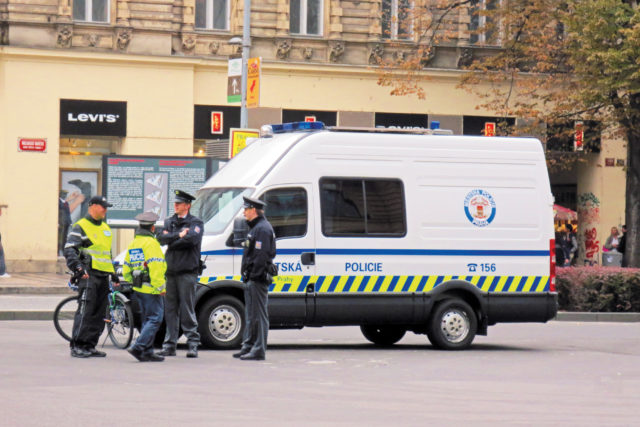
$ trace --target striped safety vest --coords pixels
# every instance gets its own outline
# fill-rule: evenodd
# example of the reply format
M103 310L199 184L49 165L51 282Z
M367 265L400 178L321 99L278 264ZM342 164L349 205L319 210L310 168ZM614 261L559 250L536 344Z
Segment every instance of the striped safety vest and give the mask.
M86 218L81 218L76 224L80 226L93 245L81 248L81 253L91 256L91 268L95 270L111 273L115 272L111 256L112 234L109 226L103 220L99 226L94 224Z

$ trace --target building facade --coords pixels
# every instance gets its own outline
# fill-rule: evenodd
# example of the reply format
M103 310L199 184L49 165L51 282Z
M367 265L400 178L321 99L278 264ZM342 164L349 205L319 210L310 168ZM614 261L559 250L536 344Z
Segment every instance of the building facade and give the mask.
M80 216L89 194L101 194L104 181L103 159L106 155L190 157L211 154L222 157L229 128L239 127L239 104L228 104L228 59L239 55L239 48L228 41L242 34L243 1L227 0L0 0L0 204L9 204L0 218L0 227L9 271L55 271L58 258L58 212L55 207L63 189L74 220ZM448 29L459 35L424 58L424 79L421 84L428 96L424 99L389 95L389 89L378 85L380 59L401 58L413 52L418 28L407 22L403 11L412 4L406 0L264 0L251 6L251 57L262 57L259 107L249 111L249 128L259 128L262 124L301 120L311 116L334 126L428 127L432 120L457 134L482 134L485 122L496 122L490 111L476 110L479 98L456 87L463 72L460 67L474 57L495 49L484 35L469 34L479 23L467 9L448 19ZM582 154L572 168L551 174L556 197L585 217L580 233L584 255L599 259L593 248L601 247L611 226L624 222L624 169L626 150L621 142L602 139L600 153ZM222 134L211 132L211 111L224 113ZM116 235L115 252L125 247L132 235L132 230L119 230Z

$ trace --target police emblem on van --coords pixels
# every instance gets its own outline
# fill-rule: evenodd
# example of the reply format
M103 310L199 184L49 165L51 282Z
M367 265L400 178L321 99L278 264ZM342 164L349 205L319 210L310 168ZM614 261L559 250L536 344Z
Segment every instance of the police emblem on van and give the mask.
M496 212L496 204L490 193L481 189L475 189L468 193L464 201L464 211L469 221L474 225L480 227L484 227L490 224L494 220Z

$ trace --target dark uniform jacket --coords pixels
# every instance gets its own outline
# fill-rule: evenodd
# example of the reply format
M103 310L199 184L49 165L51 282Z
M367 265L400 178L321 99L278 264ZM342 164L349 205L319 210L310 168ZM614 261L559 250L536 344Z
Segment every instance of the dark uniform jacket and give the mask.
M89 247L93 244L80 225L77 222L72 228L68 235L66 243L63 252L68 267L71 271L75 271L79 265L83 265L84 268L93 275L107 277L109 273L92 269L91 266L91 260L82 256L80 250L84 247ZM96 220L88 214L84 217L96 226L102 224L102 220Z
M204 225L202 221L189 213L184 218L180 218L175 214L169 218L165 219L163 231L158 236L158 240L161 245L168 245L165 257L167 264L167 274L194 273L199 273L199 268L201 247ZM189 228L188 233L181 239L178 234L185 228Z
M267 268L276 255L276 249L275 234L271 225L263 216L260 216L249 222L250 229L245 242L241 269L243 281L246 282L250 280L265 283L267 282Z

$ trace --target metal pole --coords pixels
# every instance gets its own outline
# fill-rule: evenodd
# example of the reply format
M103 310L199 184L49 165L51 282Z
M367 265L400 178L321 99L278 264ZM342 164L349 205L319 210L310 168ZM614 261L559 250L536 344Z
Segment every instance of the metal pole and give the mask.
M241 104L241 109L240 128L248 128L247 90L247 83L248 61L250 57L251 38L250 33L251 0L244 0L243 32L242 45L242 63L241 86L241 95L242 99Z

